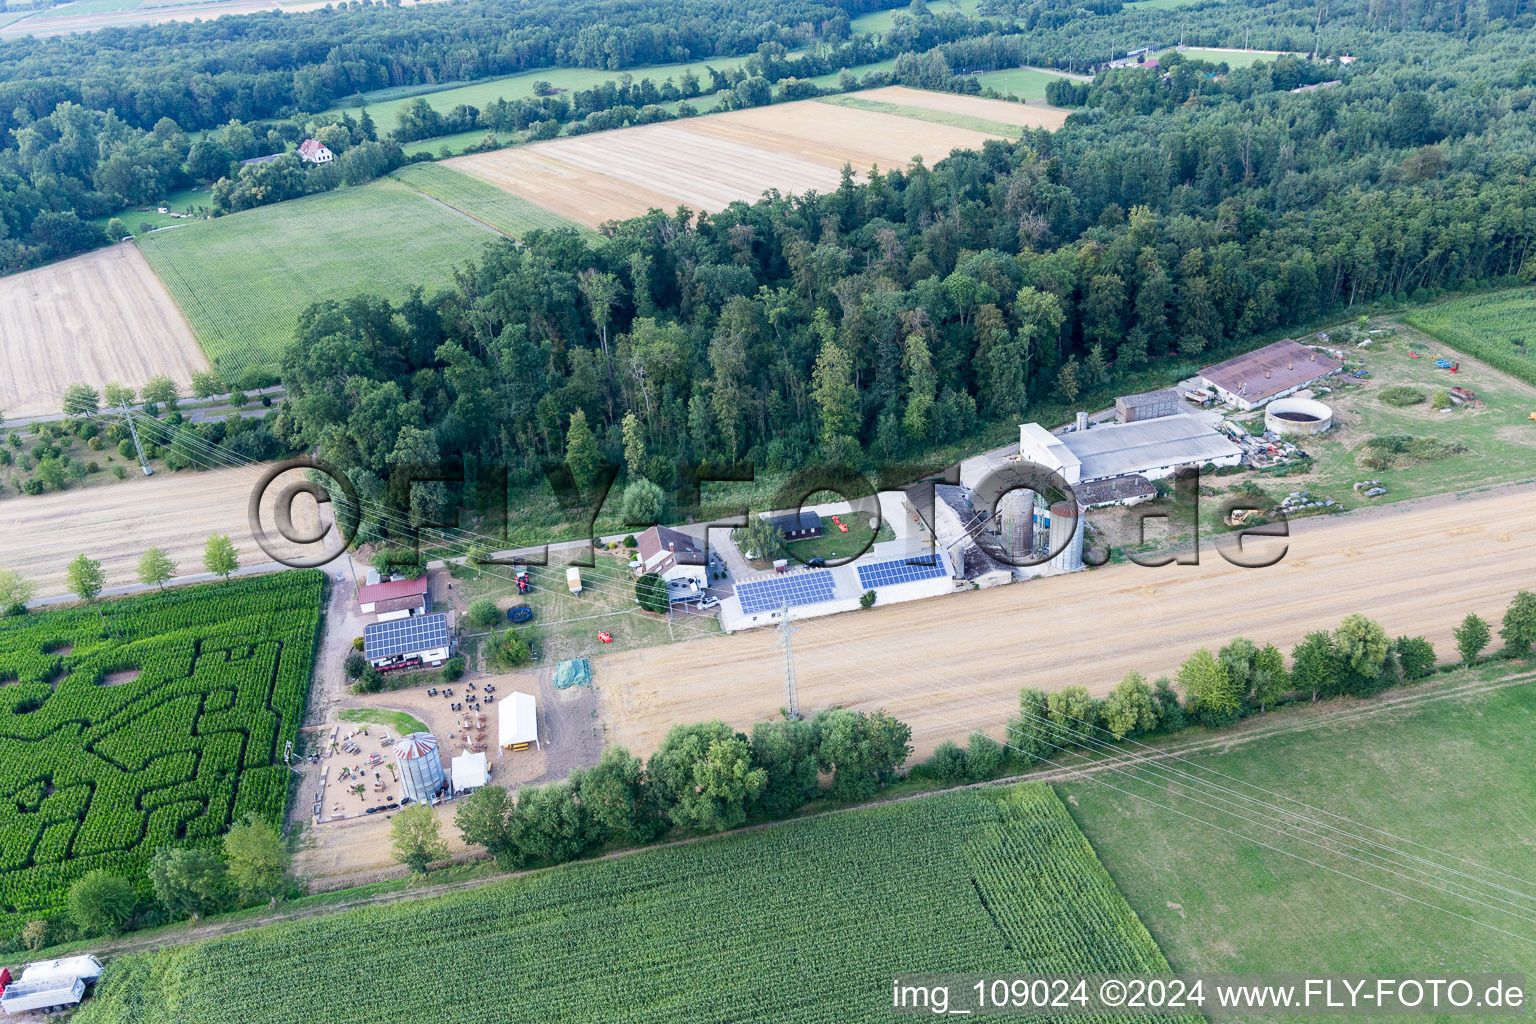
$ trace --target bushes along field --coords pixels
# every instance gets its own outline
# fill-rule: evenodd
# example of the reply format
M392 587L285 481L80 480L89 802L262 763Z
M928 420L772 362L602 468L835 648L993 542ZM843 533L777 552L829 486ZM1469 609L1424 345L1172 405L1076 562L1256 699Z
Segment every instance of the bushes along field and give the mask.
M78 1023L144 1024L175 1019L185 1024L258 1023L324 1019L332 1024L429 1019L444 1024L484 1020L494 1006L509 1019L580 1022L689 1021L859 1022L889 1019L891 971L1167 971L1165 960L1049 787L1034 785L983 792L969 792L792 822L774 828L543 872L468 892L251 930L229 938L114 961ZM377 961L384 944L405 959L418 958L406 984L392 984L360 966ZM251 964L282 964L283 970L250 970Z
M282 761L285 744L299 735L313 660L325 577L317 571L296 571L247 580L178 589L92 606L0 619L0 907L9 914L43 916L60 909L70 884L96 867L142 883L150 856L159 846L189 844L213 847L228 825L250 812L278 824L286 808L290 776Z

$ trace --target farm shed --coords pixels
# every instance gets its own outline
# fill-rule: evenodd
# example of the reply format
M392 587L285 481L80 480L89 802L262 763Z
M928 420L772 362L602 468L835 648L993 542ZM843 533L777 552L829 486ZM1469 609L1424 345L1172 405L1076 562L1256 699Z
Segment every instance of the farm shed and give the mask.
M1340 369L1342 364L1293 340L1286 339L1200 370L1200 376L1225 404L1241 410L1253 410L1276 398L1289 395Z
M467 750L451 760L452 789L457 793L466 792L483 787L488 784L489 772L487 756L484 752Z
M1173 415L1124 424L1108 424L1057 436L1034 422L1020 425L1020 454L1024 459L1060 473L1069 485L1135 474L1150 480L1170 476L1178 466L1193 464L1237 465L1241 460L1241 448L1214 428L1220 418L1211 413Z
M1083 508L1090 509L1114 506L1131 506L1157 497L1156 487L1146 477L1133 474L1086 482L1075 490L1076 498Z
M416 608L425 608L426 596L429 592L429 582L425 575L417 579L395 580L364 585L358 588L359 611L365 614L371 614Z
M364 656L376 668L387 670L425 664L437 666L451 658L453 644L447 614L440 613L367 625L364 630Z
M820 537L823 532L823 525L818 513L808 510L795 511L773 514L767 517L770 524L777 528L787 541L792 541Z
M1181 401L1177 390L1170 388L1117 397L1115 404L1115 418L1118 423L1126 423L1178 414L1181 410Z
M533 695L514 691L498 703L498 740L501 751L525 749L531 744L542 750L538 735L536 699Z

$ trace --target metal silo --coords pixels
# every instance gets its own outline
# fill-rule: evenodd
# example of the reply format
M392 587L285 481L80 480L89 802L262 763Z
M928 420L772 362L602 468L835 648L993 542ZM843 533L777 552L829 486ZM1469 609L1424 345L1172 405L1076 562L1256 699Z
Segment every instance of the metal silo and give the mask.
M1075 503L1063 501L1052 505L1050 512L1050 551L1056 552L1049 563L1053 572L1072 572L1083 568L1082 556L1085 519Z
M1035 548L1034 525L1036 492L1023 488L1018 488L1004 494L1000 500L1000 537L1003 548L1013 559L1026 560L1032 556Z
M417 732L405 737L394 746L395 761L402 787L402 796L417 802L429 803L446 788L446 780L437 742L431 733Z

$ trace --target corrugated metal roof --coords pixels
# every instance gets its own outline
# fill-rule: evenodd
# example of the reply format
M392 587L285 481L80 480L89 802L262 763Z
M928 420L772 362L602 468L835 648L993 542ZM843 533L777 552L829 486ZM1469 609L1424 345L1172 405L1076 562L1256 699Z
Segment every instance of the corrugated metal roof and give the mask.
M1212 428L1206 417L1185 414L1138 421L1122 425L1102 425L1089 430L1063 435L1062 441L1082 463L1081 477L1085 481L1152 471L1171 465L1203 463L1240 454L1240 448Z
M1250 402L1257 402L1284 391L1294 388L1339 369L1342 364L1293 340L1285 339L1201 370L1199 375L1207 381Z
M395 745L392 752L396 760L411 760L426 757L436 752L438 745L436 739L431 733L417 732L407 736Z
M428 578L424 575L416 579L407 579L360 586L358 593L358 604L368 604L400 597L427 594L429 589Z

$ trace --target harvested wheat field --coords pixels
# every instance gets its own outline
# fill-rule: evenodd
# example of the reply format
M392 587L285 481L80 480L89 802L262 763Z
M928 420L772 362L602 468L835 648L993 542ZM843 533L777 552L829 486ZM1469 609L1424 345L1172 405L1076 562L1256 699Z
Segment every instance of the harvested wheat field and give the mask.
M579 136L454 159L446 163L578 222L594 227L607 220L641 215L653 207L669 211L679 205L713 213L736 201L754 201L769 189L792 193L836 188L845 163L861 174L873 167L905 167L916 155L931 163L958 149L979 147L994 134L919 119L807 100ZM1059 124L1065 112L1001 103L1013 118L1037 118L1047 124ZM954 96L956 103L993 103ZM919 91L900 89L903 98Z
M163 372L185 387L194 371L208 368L208 362L176 304L134 244L117 244L82 256L0 279L0 411L8 418L59 411L63 391L69 383L87 383L97 388L113 379L134 387Z
M1010 101L900 86L888 86L843 95L899 106L911 107L997 121L1022 127L1056 129L1062 127L1071 110L1047 106L1032 106Z
M1442 498L1359 516L1294 523L1287 556L1271 569L1237 569L1211 550L1197 566L1147 568L1132 564L800 622L794 642L799 699L809 712L835 704L866 710L882 707L911 725L919 758L947 738L962 742L976 728L999 738L1023 685L1049 690L1080 683L1101 696L1128 671L1173 676L1181 662L1202 644L1213 650L1238 635L1288 651L1309 630L1334 628L1348 613L1365 613L1383 624L1390 636L1426 634L1444 661L1456 656L1451 630L1470 611L1496 623L1513 594L1536 583L1536 555L1528 541L1536 527L1536 490L1523 488L1475 500ZM720 718L738 729L777 715L784 702L783 657L772 629L606 656L594 664L607 740L645 755L656 748L671 725Z
M178 562L180 576L203 574L202 555L208 535L227 532L238 550L242 567L271 562L254 541L248 518L248 503L263 466L242 469L158 474L150 479L135 474L123 481L36 496L17 496L0 501L0 564L36 582L40 598L68 594L64 573L66 564L81 552L102 563L107 589L134 584L138 559L147 547L158 546ZM301 531L314 526L316 510L312 499L302 497L293 502L295 529ZM278 489L301 475L296 472L280 477L277 486L268 490L262 520L269 533L276 535L271 507ZM280 545L279 554L305 554L293 545Z

